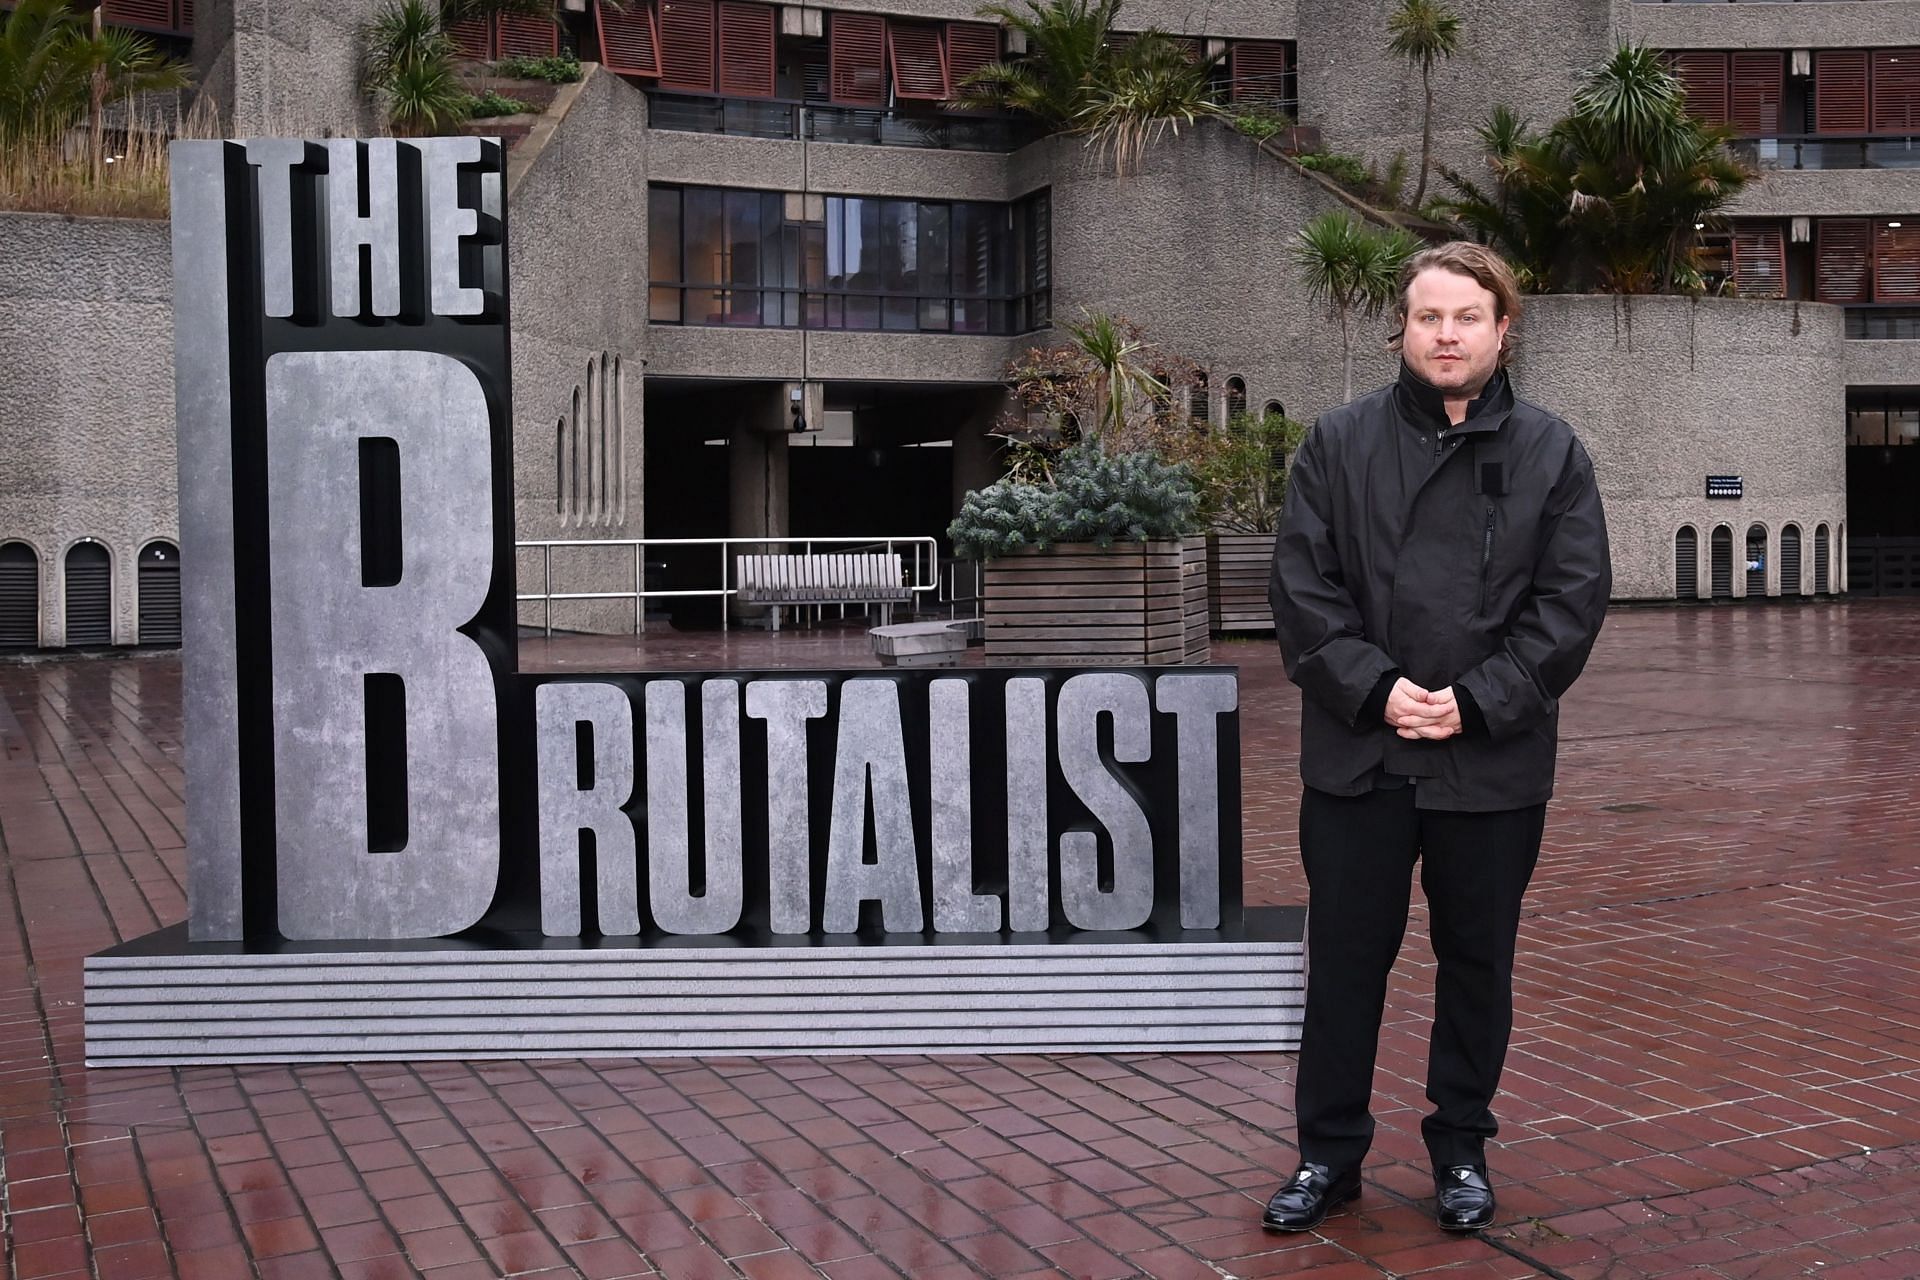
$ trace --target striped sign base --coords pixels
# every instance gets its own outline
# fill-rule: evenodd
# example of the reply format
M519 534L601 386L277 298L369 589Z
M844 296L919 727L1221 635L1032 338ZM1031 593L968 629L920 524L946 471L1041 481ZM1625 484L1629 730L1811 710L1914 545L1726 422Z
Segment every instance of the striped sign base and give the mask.
M761 945L760 938L673 938L639 946L511 934L380 944L191 944L178 924L85 960L85 1050L89 1066L273 1062L565 1057L1290 1050L1297 1047L1304 996L1303 909L1249 907L1239 930L1177 932L1169 936L1065 933L1057 940L1005 942L905 935L854 944Z

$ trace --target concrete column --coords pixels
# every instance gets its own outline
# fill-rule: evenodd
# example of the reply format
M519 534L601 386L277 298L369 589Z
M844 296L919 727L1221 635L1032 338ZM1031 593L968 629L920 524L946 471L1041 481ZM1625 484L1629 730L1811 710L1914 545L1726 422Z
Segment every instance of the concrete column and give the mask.
M788 501L790 420L782 383L755 385L725 398L718 419L726 424L729 441L729 537L783 536L791 532ZM733 605L729 611L737 620L756 621L769 617L768 607ZM729 556L755 549L737 548Z
M993 389L980 394L975 405L963 421L956 426L952 439L952 509L957 514L967 492L984 488L1001 477L1000 452L1005 442L988 434L1001 414L1011 404L1011 394L1001 389Z

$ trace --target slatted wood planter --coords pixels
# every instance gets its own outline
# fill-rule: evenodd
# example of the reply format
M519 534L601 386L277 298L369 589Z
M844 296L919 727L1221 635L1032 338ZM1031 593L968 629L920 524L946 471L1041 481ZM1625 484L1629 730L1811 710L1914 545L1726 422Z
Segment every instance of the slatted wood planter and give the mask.
M1191 538L1178 541L1118 544L1105 550L1089 544L1061 544L1045 552L1025 551L987 561L984 580L986 655L989 661L1044 665L1169 665L1206 663L1209 659L1206 540Z
M1211 626L1214 631L1266 631L1274 627L1268 592L1275 537L1273 533L1255 534L1218 533L1208 536L1208 572Z

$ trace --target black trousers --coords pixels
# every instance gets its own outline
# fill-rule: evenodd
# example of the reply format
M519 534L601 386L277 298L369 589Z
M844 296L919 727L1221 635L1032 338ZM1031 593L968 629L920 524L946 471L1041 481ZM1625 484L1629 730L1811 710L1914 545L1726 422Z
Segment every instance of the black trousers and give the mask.
M1420 864L1438 967L1426 1093L1434 1108L1421 1128L1435 1168L1484 1163L1483 1146L1497 1129L1490 1107L1503 1068L1512 1026L1512 974L1521 901L1540 852L1546 806L1487 813L1419 811L1414 786L1400 786L1349 798L1306 789L1299 814L1302 855L1309 884L1308 993L1296 1082L1296 1114L1301 1158L1340 1170L1359 1166L1371 1145L1375 1125L1369 1106L1387 984L1408 923L1413 865Z

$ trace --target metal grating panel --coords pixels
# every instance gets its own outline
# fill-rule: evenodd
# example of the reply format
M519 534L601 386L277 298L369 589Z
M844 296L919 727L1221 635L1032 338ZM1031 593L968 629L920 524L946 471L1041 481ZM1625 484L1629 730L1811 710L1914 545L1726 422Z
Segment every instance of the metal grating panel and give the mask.
M1830 537L1827 525L1820 525L1816 530L1814 542L1814 593L1819 594L1830 594Z
M180 560L177 549L170 543L154 543L141 551L138 567L138 644L176 646L181 642Z
M110 560L107 550L98 543L80 543L69 550L65 561L66 619L66 644L71 647L112 644Z
M39 564L35 552L27 544L15 542L0 545L0 647L36 647L39 642Z
M1698 533L1688 525L1677 532L1675 542L1675 568L1676 598L1690 600L1698 598Z
M1798 526L1790 524L1782 528L1780 554L1781 592L1783 596L1798 596L1801 592L1801 534Z
M1745 541L1745 570L1744 593L1747 597L1764 597L1766 593L1765 557L1767 546L1767 534L1764 526L1755 524L1748 529Z
M1304 996L1303 912L1255 907L1245 933L1202 941L1060 942L979 945L920 941L842 946L714 946L708 938L647 947L583 946L536 939L515 950L460 950L446 944L371 944L363 951L282 948L245 955L231 943L195 947L179 925L85 961L87 1061L92 1066L237 1062L604 1055L1095 1052L1296 1048Z
M1732 532L1727 526L1719 526L1712 531L1710 542L1710 572L1711 592L1712 598L1727 598L1732 596Z

